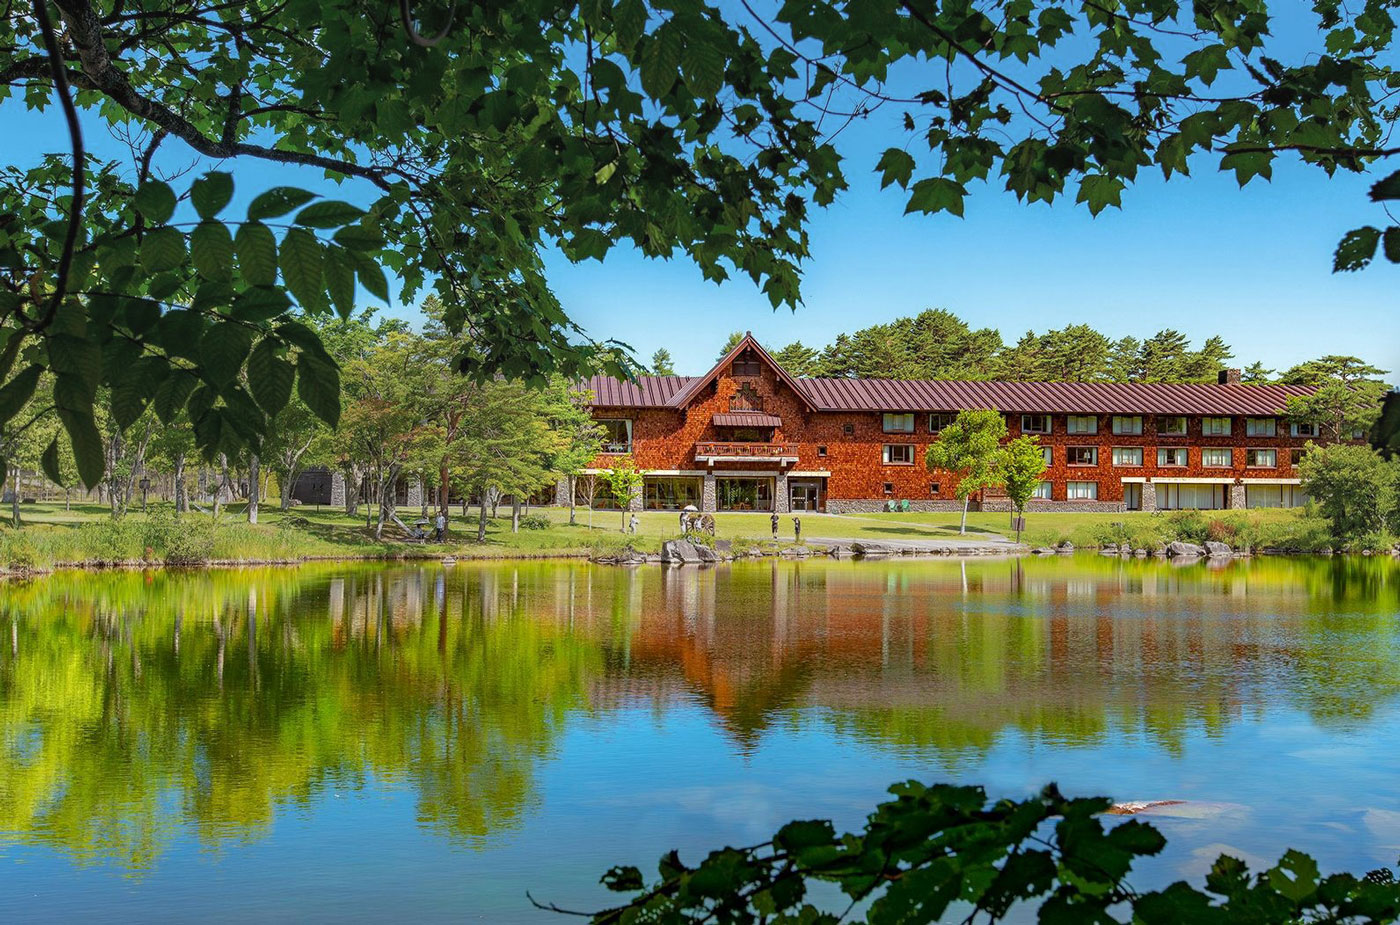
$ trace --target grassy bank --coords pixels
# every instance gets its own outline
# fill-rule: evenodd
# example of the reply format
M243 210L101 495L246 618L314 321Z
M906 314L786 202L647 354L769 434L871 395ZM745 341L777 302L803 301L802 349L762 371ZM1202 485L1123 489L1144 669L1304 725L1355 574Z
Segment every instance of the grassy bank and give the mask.
M152 504L148 513L134 512L114 522L105 508L93 505L34 504L22 506L22 527L0 526L0 564L11 569L137 563L193 565L211 562L285 562L311 558L383 558L450 555L460 558L584 556L617 552L628 546L651 553L680 532L676 513L641 512L638 535L623 534L621 512L576 510L576 523L569 524L567 510L536 509L528 521L534 528L511 532L509 517L489 520L485 543L476 543L476 510L464 518L455 510L446 544L409 543L397 528L390 526L378 541L362 516L354 519L337 510L302 507L285 513L264 507L258 525L247 524L240 504L224 511L218 519L198 512L176 518L169 504ZM1157 514L1030 514L1024 539L1029 545L1050 545L1066 539L1083 548L1111 541L1149 548L1172 539L1220 539L1233 545L1274 546L1310 552L1331 545L1324 523L1295 510ZM802 513L803 537L853 540L946 539L958 536L958 514L935 513L825 515ZM771 536L770 516L762 513L723 513L716 515L718 536L742 544ZM970 514L968 539L1009 534L1007 514ZM791 514L780 517L780 540L794 539ZM406 521L418 520L417 510L399 512Z

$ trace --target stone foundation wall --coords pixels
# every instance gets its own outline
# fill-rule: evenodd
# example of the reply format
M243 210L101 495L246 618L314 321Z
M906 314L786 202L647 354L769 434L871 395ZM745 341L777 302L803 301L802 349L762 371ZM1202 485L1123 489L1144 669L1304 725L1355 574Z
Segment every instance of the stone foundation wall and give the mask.
M833 499L828 497L826 507L827 513L874 513L886 511L887 501L876 499ZM911 500L909 507L910 512L962 512L962 502L954 500ZM972 509L977 509L975 504Z
M1025 509L1026 513L1045 512L1119 513L1127 511L1125 504L1120 501L1088 500L1078 500L1060 501L1041 499L1033 499L1027 502ZM1012 504L1006 498L984 502L980 509L985 512L1008 513L1012 512Z

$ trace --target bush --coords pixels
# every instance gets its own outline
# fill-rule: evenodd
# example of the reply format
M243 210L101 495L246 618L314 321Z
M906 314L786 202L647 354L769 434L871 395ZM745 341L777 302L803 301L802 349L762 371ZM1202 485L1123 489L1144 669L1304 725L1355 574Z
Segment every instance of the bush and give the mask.
M119 520L107 520L80 528L86 535L87 544L86 557L89 561L109 564L143 559L144 547L149 545L142 524L131 518Z
M521 529L530 530L543 530L552 527L552 522L546 515L538 514L524 514L519 519L519 525Z
M207 519L190 515L176 518L172 512L163 510L149 516L144 524L143 535L144 547L151 550L169 566L195 566L208 563L212 557L217 527Z
M32 543L23 535L13 530L5 530L0 536L0 565L13 571L24 572L32 571L37 565L37 553Z

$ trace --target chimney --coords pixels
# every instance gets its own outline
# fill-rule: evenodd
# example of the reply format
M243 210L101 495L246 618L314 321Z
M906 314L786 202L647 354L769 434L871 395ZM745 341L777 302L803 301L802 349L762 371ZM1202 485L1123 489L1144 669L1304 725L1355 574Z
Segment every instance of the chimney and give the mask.
M1241 370L1237 368L1229 368L1218 371L1218 383L1222 385L1236 385L1241 384L1242 376Z

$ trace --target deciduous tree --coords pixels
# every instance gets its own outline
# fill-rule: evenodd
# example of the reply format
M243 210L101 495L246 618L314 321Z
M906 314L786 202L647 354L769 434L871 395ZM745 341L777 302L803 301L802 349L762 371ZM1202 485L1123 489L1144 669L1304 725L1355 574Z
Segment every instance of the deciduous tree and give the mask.
M999 450L999 458L996 463L998 475L1006 493L1012 503L1014 514L1024 515L1025 505L1034 494L1046 467L1044 456L1037 437L1023 435L1007 442ZM1017 542L1021 541L1019 525L1017 531Z
M936 442L930 446L926 454L926 464L929 469L946 471L953 479L955 494L963 503L959 534L964 534L971 495L997 484L999 479L1000 446L1007 433L1005 418L994 409L961 411L952 424L943 428Z

